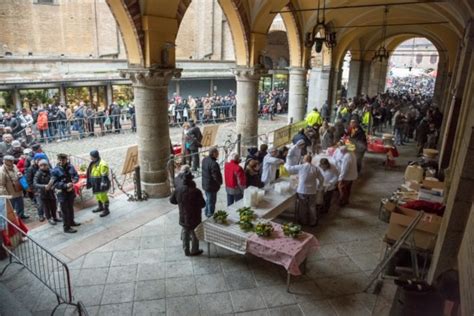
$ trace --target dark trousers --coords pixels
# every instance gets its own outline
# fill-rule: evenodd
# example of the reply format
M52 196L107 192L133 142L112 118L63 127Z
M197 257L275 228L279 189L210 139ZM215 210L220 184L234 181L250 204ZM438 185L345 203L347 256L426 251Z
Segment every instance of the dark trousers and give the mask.
M45 215L48 220L52 218L55 219L57 219L57 203L56 199L41 199L42 207Z
M324 192L323 201L323 206L322 211L323 213L327 213L328 212L330 208L333 195L333 194L336 190L337 189L332 189L334 190L331 190Z
M357 167L358 175L360 176L361 171L362 167L363 160L365 153L365 151L356 151L355 154L356 155Z
M198 252L199 250L199 241L196 235L195 234L194 229L187 228L183 227L182 229L182 233L183 249L184 250L186 254L194 254ZM191 251L190 248L190 241L191 243Z
M73 225L74 221L74 214L73 205L75 196L74 193L69 193L62 197L60 201L60 205L63 219L63 223L64 229L68 229Z
M243 198L243 194L236 194L238 195L228 194L227 192L227 206L229 206L238 201L242 199Z
M351 192L352 182L354 181L349 181L343 180L339 182L338 187L340 196L339 201L340 205L343 206L349 203L350 196Z
M199 167L199 149L189 149L189 153L190 155L188 164L191 166L193 171L197 170Z

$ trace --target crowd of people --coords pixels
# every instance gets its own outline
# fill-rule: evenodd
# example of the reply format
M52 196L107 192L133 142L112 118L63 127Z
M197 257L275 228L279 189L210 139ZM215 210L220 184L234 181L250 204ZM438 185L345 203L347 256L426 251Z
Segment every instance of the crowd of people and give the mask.
M77 106L72 107L61 104L52 104L33 106L30 111L25 108L17 111L5 112L2 108L0 111L0 130L7 131L16 138L21 138L29 143L34 141L45 142L70 139L75 132L80 138L98 134L103 135L107 133L120 133L122 129L122 122L124 118L130 120L131 130L136 131L135 109L132 102L125 109L114 103L110 104L107 108L97 107L93 104L80 101Z
M434 134L437 138L442 121L442 114L432 103L431 96L421 95L416 89L397 93L389 92L371 98L363 95L352 99L342 99L336 103L333 116L326 102L319 111L316 107L305 117L306 127L301 129L292 139L292 145L279 148L269 147L265 144L255 147L248 148L248 154L243 164L238 154L232 154L224 166L222 175L218 160L219 150L211 147L210 154L201 161L201 170L203 195L194 182L192 172L199 167L199 147L202 135L191 119L191 125L185 127L183 138L184 147L191 152L189 165L184 165L175 180L175 191L171 202L179 205L180 215L180 224L183 228L183 245L186 255L197 255L202 254L194 230L201 221L202 207L206 217L214 216L217 194L224 184L228 206L243 198L244 190L250 186L268 189L277 178L298 175L297 193L299 222L304 225L316 226L321 214L329 211L337 194L339 207L350 203L352 184L361 176L364 156L368 148L368 136L392 130L397 146L416 138L419 149L436 147L437 139L432 139L427 135Z
M25 212L25 199L29 199L36 211L40 222L48 221L52 226L62 221L65 234L78 232L73 228L81 225L74 220L74 199L83 186L93 191L98 203L98 208L92 212L100 212L100 218L109 215L109 202L107 193L110 188L109 168L106 162L100 158L99 152L95 150L90 153L91 161L87 171L84 175L85 182L80 182L81 178L77 171L75 166L70 163L68 154L57 154L57 161L55 165L43 151L40 143L34 143L30 146L13 139L12 134L3 134L0 146L0 194L9 200L17 216L21 221L30 218ZM58 202L60 207L60 217L58 210Z
M201 97L197 97L190 95L186 98L181 97L175 93L169 101L168 114L170 126L176 125L180 126L189 121L204 123L213 123L231 120L234 120L236 116L236 98L234 90L230 90L227 95L223 96L215 94L211 96L207 94ZM288 102L288 92L284 89L280 90L272 90L268 92L259 92L258 101L259 116L265 119L273 119L273 115L287 112Z

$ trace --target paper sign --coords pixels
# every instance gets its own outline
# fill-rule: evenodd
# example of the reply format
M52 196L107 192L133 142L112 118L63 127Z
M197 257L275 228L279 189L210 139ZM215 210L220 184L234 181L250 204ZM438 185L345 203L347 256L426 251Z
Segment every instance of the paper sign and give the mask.
M215 142L217 134L219 127L219 125L207 125L209 126L205 126L202 133L203 137L201 144L202 144L202 147L209 147L215 145Z
M135 145L130 147L127 150L126 157L124 162L122 171L122 175L125 175L133 172L135 168L138 164L138 147L139 146Z

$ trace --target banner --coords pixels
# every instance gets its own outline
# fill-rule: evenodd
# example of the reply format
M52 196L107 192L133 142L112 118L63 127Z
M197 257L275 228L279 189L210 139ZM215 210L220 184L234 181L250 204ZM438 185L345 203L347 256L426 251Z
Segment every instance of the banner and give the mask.
M273 132L273 147L277 148L288 144L291 143L292 139L299 131L301 129L306 127L306 123L305 121L301 121L299 122L285 126L274 131Z

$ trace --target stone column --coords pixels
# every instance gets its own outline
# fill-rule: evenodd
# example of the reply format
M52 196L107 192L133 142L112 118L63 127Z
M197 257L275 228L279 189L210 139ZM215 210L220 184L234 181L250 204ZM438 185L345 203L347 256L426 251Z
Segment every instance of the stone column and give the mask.
M364 60L362 61L361 62L361 71L360 84L358 94L363 94L367 95L370 83L371 63L370 61Z
M258 95L259 81L261 76L266 73L265 69L258 68L238 67L232 70L236 78L237 87L236 92L236 108L237 112L236 117L237 132L242 135L242 146L245 148L258 145L258 140L256 136L258 135Z
M22 109L22 102L19 91L17 88L14 88L12 92L12 97L14 105L17 111Z
M348 84L347 91L347 97L349 98L353 98L358 95L359 84L361 65L361 61L359 60L351 59L350 63L349 74Z
M109 81L106 86L106 102L107 102L106 106L107 106L113 103L113 88L111 83Z
M437 73L434 90L433 97L433 103L435 103L440 109L440 111L444 111L443 110L442 106L445 104L442 104L444 92L447 85L446 83L447 79L447 63L445 62L443 62L438 63L438 68Z
M289 90L288 113L288 121L298 122L304 119L305 114L306 110L305 104L306 88L306 79L307 69L303 68L289 68Z
M330 73L330 67L326 67L316 67L312 68L310 72L310 76L308 88L308 97L307 112L311 111L314 107L320 109L326 100L328 100L329 85Z
M64 85L60 85L62 86L59 86L59 100L60 104L62 104L66 105L66 87L65 89Z
M375 61L370 65L370 80L368 86L368 96L372 97L380 93L384 92L385 88L385 84L388 66L388 60L381 61L383 62Z
M173 77L180 77L181 69L146 68L148 69L130 69L122 73L122 77L129 77L134 88L137 128L138 150L138 159L141 170L141 175L142 187L150 197L164 197L169 195L170 191L168 178L167 165L170 154L170 142L168 122L168 84Z

